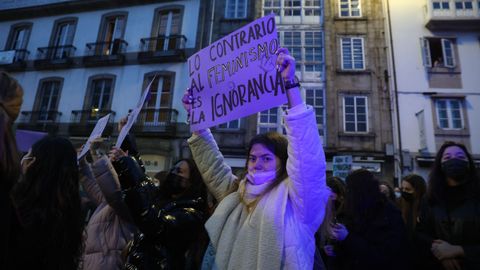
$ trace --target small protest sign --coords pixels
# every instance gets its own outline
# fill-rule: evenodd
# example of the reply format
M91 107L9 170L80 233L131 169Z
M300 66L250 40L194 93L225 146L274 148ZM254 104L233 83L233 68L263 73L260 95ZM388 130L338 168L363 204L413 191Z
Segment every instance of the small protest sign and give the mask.
M108 122L110 115L110 113L103 117L98 120L92 132L87 140L87 141L83 147L82 151L77 155L77 160L80 160L88 151L93 140L102 136L102 134Z
M275 23L275 16L271 14L256 20L249 24L216 41L192 56L188 60L188 66L191 92L194 98L190 118L190 127L191 131L207 128L283 104L287 102L286 94L281 76L275 68L276 58L276 52L279 47L279 43Z
M117 141L115 145L116 148L120 148L120 147L131 128L133 124L136 120L149 94L150 90L150 88L152 84L156 78L156 76L154 76L154 77L143 92L141 97L137 104L136 108L133 109L129 114L127 118L127 122L122 128L117 139Z
M333 159L333 176L341 178L343 181L347 177L350 172L352 165L353 160L352 156L334 156Z
M17 146L19 151L24 152L28 152L32 145L44 137L48 135L47 133L43 132L16 129L16 140Z

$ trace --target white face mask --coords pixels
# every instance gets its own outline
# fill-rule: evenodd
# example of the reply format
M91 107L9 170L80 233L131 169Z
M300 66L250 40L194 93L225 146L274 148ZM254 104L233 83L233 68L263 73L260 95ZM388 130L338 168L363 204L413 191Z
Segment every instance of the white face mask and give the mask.
M267 171L255 172L249 171L246 177L249 182L254 185L260 185L271 181L275 179L277 172L278 171Z

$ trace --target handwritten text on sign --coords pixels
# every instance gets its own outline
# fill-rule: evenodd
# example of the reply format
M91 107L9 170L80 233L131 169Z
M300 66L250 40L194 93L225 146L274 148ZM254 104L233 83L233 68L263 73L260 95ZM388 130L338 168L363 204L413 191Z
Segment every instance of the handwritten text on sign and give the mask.
M287 102L285 91L281 76L275 68L276 57L275 53L279 46L274 15L272 14L259 19L247 25L203 49L188 59L190 86L194 100L190 117L191 130L193 131L210 127L277 106Z

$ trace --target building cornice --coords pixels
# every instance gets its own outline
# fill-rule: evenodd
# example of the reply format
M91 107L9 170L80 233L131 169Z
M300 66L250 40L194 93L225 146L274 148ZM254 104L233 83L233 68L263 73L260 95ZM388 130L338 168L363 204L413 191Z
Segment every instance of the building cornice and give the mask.
M181 0L80 0L78 1L70 1L60 2L52 4L32 6L0 10L0 21L22 20L42 17L76 13L98 10L107 9L119 8L133 6L144 5L156 3L168 3L177 2Z

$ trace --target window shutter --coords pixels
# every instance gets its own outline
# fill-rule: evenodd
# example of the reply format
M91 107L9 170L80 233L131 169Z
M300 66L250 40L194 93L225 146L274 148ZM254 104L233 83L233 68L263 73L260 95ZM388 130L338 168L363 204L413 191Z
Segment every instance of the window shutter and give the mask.
M447 39L441 39L442 47L444 62L445 67L454 68L456 64L455 61L454 53L453 48L453 44L451 40Z
M422 49L423 65L426 67L431 68L432 66L431 56L430 51L429 40L426 38L420 38L421 47Z

